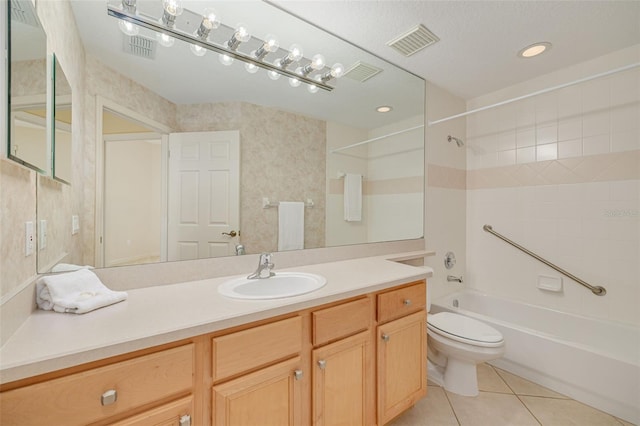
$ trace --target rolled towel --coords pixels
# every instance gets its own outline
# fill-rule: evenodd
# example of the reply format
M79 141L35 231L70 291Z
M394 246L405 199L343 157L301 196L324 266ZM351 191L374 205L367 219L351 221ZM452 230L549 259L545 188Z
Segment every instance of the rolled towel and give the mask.
M122 301L127 298L127 292L109 290L93 272L87 269L81 269L73 272L42 277L36 283L36 301L39 308L45 310L53 310L57 312L81 314Z
M93 269L93 266L88 265L84 265L84 266L72 264L63 263L59 263L55 265L54 265L52 269L51 270L52 273L64 272L68 272L75 271L81 269Z

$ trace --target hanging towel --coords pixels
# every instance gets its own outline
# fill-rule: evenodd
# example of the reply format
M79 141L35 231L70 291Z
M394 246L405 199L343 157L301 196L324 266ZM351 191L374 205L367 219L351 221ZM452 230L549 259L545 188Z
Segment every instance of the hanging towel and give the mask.
M47 276L40 278L36 283L36 301L39 308L45 310L53 310L57 312L81 314L122 301L127 298L127 292L109 290L93 272L87 269L82 269L73 272Z
M357 174L346 174L344 180L344 221L362 221L362 176Z
M304 212L305 204L302 202L280 202L278 207L279 217L278 251L295 250L304 248Z

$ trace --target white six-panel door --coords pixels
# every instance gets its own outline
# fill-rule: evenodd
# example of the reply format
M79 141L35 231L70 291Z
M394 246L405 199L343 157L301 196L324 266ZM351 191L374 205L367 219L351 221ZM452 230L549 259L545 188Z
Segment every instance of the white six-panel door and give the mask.
M171 133L169 137L170 156L169 161L168 228L168 260L186 260L230 255L235 253L235 246L239 241L239 131L223 131L221 132L205 132ZM233 232L238 233L235 237L230 236Z

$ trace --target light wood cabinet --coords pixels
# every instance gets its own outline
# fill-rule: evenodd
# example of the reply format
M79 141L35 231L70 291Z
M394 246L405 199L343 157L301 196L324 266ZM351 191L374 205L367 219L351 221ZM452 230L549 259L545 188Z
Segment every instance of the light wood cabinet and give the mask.
M367 426L373 424L374 418L373 414L374 410L372 389L374 385L373 354L371 347L371 334L369 330L314 350L312 358L313 406L313 424L320 426Z
M83 425L108 419L144 406L190 392L194 383L194 344L190 344L170 349L70 375L7 391L1 394L2 425Z
M230 426L254 425L383 426L426 394L426 282L420 281L382 291L295 312L274 318L180 341L4 385L0 394L2 425L43 425L47 424L136 426L140 425L181 426L201 425Z
M144 412L140 414L112 424L113 426L195 426L193 419L193 397L189 396L176 401L165 404L157 408Z
M379 326L377 330L377 352L378 374L377 384L378 394L378 424L382 426L413 405L426 394L427 385L426 360L426 312L423 310Z
M301 359L299 357L277 364L213 387L213 421L216 426L277 426L298 425L302 424L301 417L302 401L301 390L301 382L304 377L301 364Z

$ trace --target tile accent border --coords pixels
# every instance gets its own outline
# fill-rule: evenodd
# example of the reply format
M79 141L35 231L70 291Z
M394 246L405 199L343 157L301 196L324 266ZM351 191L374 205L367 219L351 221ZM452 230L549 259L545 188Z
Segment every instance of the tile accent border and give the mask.
M405 194L412 193L422 193L424 184L422 176L374 180L363 179L363 195ZM329 179L328 194L335 195L340 195L344 194L344 179Z
M428 164L427 167L428 187L435 187L451 189L458 189L465 190L467 187L467 170L449 167L432 164Z
M474 170L467 171L466 189L473 189L549 185L628 180L640 179L640 150L631 151L546 161L508 166Z

